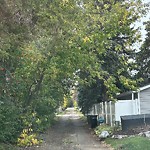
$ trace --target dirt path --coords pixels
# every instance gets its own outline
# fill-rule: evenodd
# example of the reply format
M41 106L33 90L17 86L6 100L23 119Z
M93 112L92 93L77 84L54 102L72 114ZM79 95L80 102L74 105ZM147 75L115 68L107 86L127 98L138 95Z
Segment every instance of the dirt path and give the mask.
M100 142L97 138L92 135L90 130L88 128L87 124L82 120L80 115L75 112L73 108L69 108L64 115L60 115L59 118L60 118L56 125L52 128L47 131L47 133L43 135L44 140L43 144L39 147L33 148L28 149L30 150L111 150L102 144Z

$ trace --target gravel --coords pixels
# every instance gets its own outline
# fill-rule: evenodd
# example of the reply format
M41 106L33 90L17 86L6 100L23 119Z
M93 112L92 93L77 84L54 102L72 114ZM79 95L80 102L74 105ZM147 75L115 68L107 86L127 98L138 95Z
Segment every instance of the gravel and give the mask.
M112 150L108 146L103 143L100 142L98 138L94 135L91 129L90 130L86 122L82 119L81 114L77 113L73 108L68 108L65 113L66 114L60 115L58 115L59 118L57 123L46 132L45 134L41 135L42 136L44 141L40 146L36 147L25 148L27 149L25 150Z

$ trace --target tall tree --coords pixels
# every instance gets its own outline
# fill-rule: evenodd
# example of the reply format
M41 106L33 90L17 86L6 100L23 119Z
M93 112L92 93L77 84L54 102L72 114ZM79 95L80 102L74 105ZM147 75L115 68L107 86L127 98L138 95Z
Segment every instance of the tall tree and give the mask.
M150 21L146 22L146 30L147 32L145 40L140 49L140 52L137 53L137 57L138 69L139 72L138 72L137 76L142 77L144 79L143 84L146 84L150 82L150 54L149 56L150 52Z
M71 79L76 69L76 64L75 66L76 59L72 56L77 56L71 48L69 44L70 39L73 37L76 21L80 9L78 5L76 5L76 1L51 1L47 0L43 1L37 1L31 0L27 1L21 0L2 0L0 4L1 12L0 10L1 20L0 31L1 35L0 54L0 113L1 111L0 122L1 126L0 133L0 141L8 141L17 137L22 128L27 128L32 125L32 128L37 125L36 120L38 118L45 126L50 122L56 109L59 105L61 100L63 100L64 93L68 92L69 86L67 85ZM33 111L37 116L33 123ZM70 15L74 13L74 18ZM8 119L10 114L12 119ZM38 130L41 129L39 125ZM14 113L11 112L15 109ZM10 110L7 112L4 110Z
M85 69L85 71L80 74L82 78L87 78L87 83L90 79L92 75L92 80L95 80L96 84L102 84L99 88L100 96L91 100L91 105L97 101L115 100L116 93L134 89L136 85L136 81L132 79L130 71L133 69L133 65L129 59L133 59L135 54L135 50L132 45L139 39L140 35L138 31L130 26L141 16L140 9L140 3L125 1L97 1L94 3L90 3L90 8L88 3L85 2L85 8L88 7L86 12L88 17L87 21L88 27L86 30L86 35L84 35L82 46L82 49L86 49L88 57L90 63L86 66L90 69ZM86 99L88 104L89 99L85 98L87 97L83 91L83 90L87 91L88 89L92 89L93 85L93 84L83 87L80 92L78 96L83 98L78 100L82 101L81 102ZM83 104L85 105L80 107L85 107L90 105ZM84 95L86 97L83 99Z

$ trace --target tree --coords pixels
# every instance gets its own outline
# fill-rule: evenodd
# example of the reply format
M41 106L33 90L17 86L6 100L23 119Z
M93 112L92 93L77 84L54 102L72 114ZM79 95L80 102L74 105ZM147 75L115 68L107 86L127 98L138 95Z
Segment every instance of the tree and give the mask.
M2 0L0 6L1 10L0 14L1 22L0 31L1 35L0 52L0 110L1 114L0 119L3 128L7 122L7 129L1 129L1 133L0 141L12 141L16 140L22 129L32 127L34 130L43 128L42 125L48 126L52 121L56 109L59 105L59 103L63 98L64 93L68 90L67 87L63 87L65 79L71 78L71 76L75 69L71 64L72 54L71 50L68 45L68 42L71 35L72 26L74 23L72 18L70 17L73 11L77 10L74 1L67 2L63 1L35 1L31 0L29 1L17 0L13 1L6 0ZM39 119L42 123L36 128L33 127L37 125L36 121ZM6 113L4 110L10 110ZM16 110L12 114L12 110ZM10 124L13 127L9 128ZM13 119L9 119L10 116ZM6 120L2 119L6 117Z
M109 99L113 100L117 91L131 88L136 82L132 81L128 69L132 69L132 65L128 62L134 52L131 48L132 44L139 38L136 30L130 28L130 26L140 15L141 10L138 3L122 1L116 1L110 0L106 1L84 0L59 0L51 1L47 0L41 1L30 0L26 1L22 0L2 0L0 5L1 11L1 22L0 31L1 35L0 52L0 95L3 105L0 104L1 109L8 108L11 114L12 110L16 109L13 119L13 127L17 134L11 130L11 136L15 133L14 137L18 136L24 128L32 128L36 131L50 124L54 115L56 109L63 101L63 97L69 93L70 87L74 85L77 80L81 89L83 89L83 95L86 91L90 91L86 99L86 103L80 103L83 107L87 104L91 104L102 98L104 100ZM8 118L5 112L1 110L2 114L0 120L4 117ZM94 92L94 101L90 99L93 95ZM5 141L6 138L0 138L1 141ZM5 125L9 119L2 123ZM14 124L17 120L18 125ZM5 133L5 137L9 135ZM115 65L110 66L111 63ZM101 93L99 94L99 89Z
M150 55L149 57L150 49L150 21L149 21L147 22L146 23L146 30L147 32L145 40L141 47L139 52L137 54L138 72L139 71L137 75L138 77L142 77L144 79L143 84L149 83L148 82L148 78L150 74Z
M87 14L89 19L88 24L90 25L86 28L87 33L83 40L82 48L87 50L89 57L90 63L86 66L91 69L86 69L85 71L80 73L80 77L86 78L88 83L92 75L92 79L96 82L93 84L91 83L88 87L86 86L80 89L79 97L80 103L79 101L80 106L84 109L84 112L89 110L89 107L96 102L110 100L116 100L116 93L135 89L136 85L136 80L133 79L130 72L134 66L129 60L134 58L135 51L132 46L134 42L135 42L139 39L139 35L138 31L133 28L131 28L131 24L135 22L140 16L140 11L134 6L138 3L123 1L100 1L102 2L96 1L95 5L91 3ZM92 99L87 99L87 95L89 95L92 88L95 83L97 85L94 87L99 87L100 96ZM97 90L91 93L95 94ZM90 103L90 106L86 105ZM140 7L139 3L137 6ZM101 84L100 88L98 85ZM84 94L87 92L89 94ZM89 96L92 97L92 94Z

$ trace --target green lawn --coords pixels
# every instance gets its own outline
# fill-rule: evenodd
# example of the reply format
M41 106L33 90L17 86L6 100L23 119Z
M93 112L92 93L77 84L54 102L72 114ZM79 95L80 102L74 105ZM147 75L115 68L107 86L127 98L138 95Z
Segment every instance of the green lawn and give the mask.
M134 137L119 139L110 139L112 138L106 139L106 143L111 145L115 150L150 150L150 139L143 137L142 137L136 136L138 137Z

